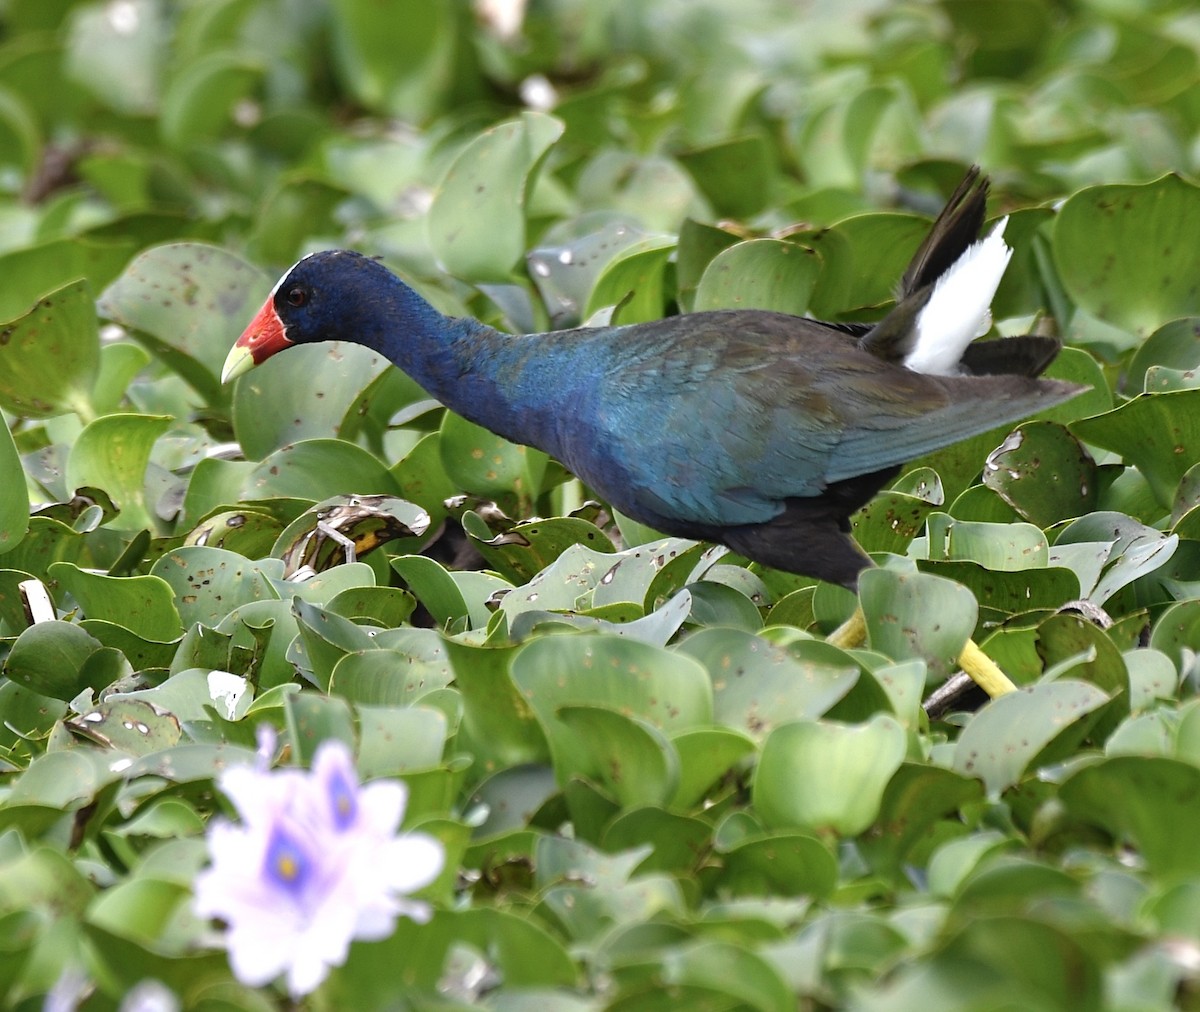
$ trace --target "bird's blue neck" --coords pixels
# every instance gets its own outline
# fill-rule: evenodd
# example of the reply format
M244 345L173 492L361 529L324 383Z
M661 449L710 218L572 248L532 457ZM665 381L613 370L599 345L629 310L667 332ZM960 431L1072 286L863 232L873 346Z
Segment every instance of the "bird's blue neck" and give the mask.
M534 358L536 339L502 333L476 320L445 316L400 280L392 277L388 284L375 289L369 300L355 300L354 340L387 356L437 400L464 417L514 441L542 445L553 444L553 419L546 416L540 390L531 389L530 365Z

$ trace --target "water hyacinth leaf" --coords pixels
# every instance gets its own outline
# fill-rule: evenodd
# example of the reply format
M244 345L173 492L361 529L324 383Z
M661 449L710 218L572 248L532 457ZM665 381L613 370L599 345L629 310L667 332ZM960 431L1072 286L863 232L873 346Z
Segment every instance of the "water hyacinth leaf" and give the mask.
M180 721L174 714L144 698L109 696L94 708L69 721L67 726L76 734L99 745L135 756L145 755L163 750L179 743L181 736Z
M448 478L461 491L494 499L511 515L524 513L523 505L532 501L540 491L548 457L540 451L514 444L448 411L441 425L439 446L443 467Z
M679 590L701 578L728 550L721 546L711 546L685 539L657 537L618 553L615 560L605 570L593 594L593 602L596 606L624 601L642 602L648 612L675 596Z
M248 499L287 497L320 501L344 494L398 496L399 490L394 478L377 458L360 447L336 439L326 438L305 440L273 452L260 462L243 485L243 495Z
M671 989L680 989L683 995L693 994L697 1003L694 1007L701 1007L700 995L710 995L714 1001L736 1002L766 1012L787 1012L794 1007L795 998L779 971L766 959L749 948L724 941L696 941L672 951L663 962L664 983Z
M749 134L683 152L679 157L680 163L690 172L703 194L720 214L743 219L760 212L770 198L773 177L772 150L765 137L757 134Z
M439 664L408 655L401 651L388 649L373 649L348 653L336 660L329 680L329 694L340 696L355 704L385 707L408 706L429 692L449 685L454 678L447 664Z
M245 650L252 659L248 672L261 692L291 682L296 673L288 659L287 649L299 631L289 601L271 598L240 605L232 609L216 626L217 635L228 638L227 643L235 650Z
M89 685L86 675L86 664L89 658L103 648L101 643L78 626L61 620L53 620L29 626L16 638L2 667L3 675L17 684L41 695L67 701L73 700L84 688L99 689L101 685Z
M463 701L463 723L459 738L469 743L483 768L489 771L498 767L530 762L546 762L550 756L549 746L533 709L519 690L511 674L517 648L472 646L455 639L446 639L445 645Z
M593 524L579 517L561 517L513 524L502 532L492 532L475 511L468 511L462 518L463 529L490 565L508 579L524 582L531 581L555 562L568 548L580 544L595 552L608 553L614 550L610 539Z
M183 631L171 586L157 576L143 575L120 578L86 571L71 563L55 563L49 568L52 578L78 601L85 617L123 625L136 635L151 641L165 642L177 639Z
M172 589L184 629L196 622L215 627L235 608L257 601L276 599L269 582L258 567L239 555L220 549L196 546L179 548L160 557L151 568L151 575L163 579Z
M680 227L677 252L676 275L678 287L678 298L681 308L688 312L694 311L696 294L703 272L718 253L740 241L740 237L733 232L687 218Z
M379 113L412 117L416 122L426 119L445 98L446 87L454 85L458 67L454 44L459 35L458 11L409 1L387 12L388 16L380 18L378 9L363 0L337 0L330 26L334 33L332 51L337 75L354 97L368 108Z
M301 636L292 646L291 655L294 660L299 661L317 684L328 692L333 669L345 654L378 648L370 631L328 610L296 597L291 604Z
M923 573L903 573L882 569L873 569L862 573L859 586L870 648L896 660L923 659L927 664L932 675L944 677L954 670L958 657L974 629L977 616L977 602L968 590L949 580Z
M25 536L29 526L29 511L30 503L28 489L24 481L10 481L0 492L0 555L17 546ZM21 471L21 461L9 427L6 421L0 432L0 473L14 475Z
M1097 470L1094 460L1067 429L1057 423L1041 421L1022 424L1006 438L1005 442L988 456L983 474L984 484L995 491L1023 517L1039 527L1046 528L1065 518L1077 517L1091 511L1095 506L1098 497Z
M158 942L161 933L188 895L187 887L182 883L147 877L127 880L102 893L88 911L88 924L109 931L112 935L151 947Z
M245 678L229 673L197 667L178 671L153 688L107 694L101 704L123 700L146 702L159 711L167 711L181 722L188 722L208 719L210 709L216 709L226 720L240 720L246 713L253 700L254 690Z
M1174 498L1177 486L1188 469L1200 461L1200 390L1182 390L1159 394L1138 396L1107 413L1073 423L1072 430L1083 441L1118 453L1145 475L1159 503L1169 508Z
M1052 554L1079 574L1081 588L1087 599L1101 606L1118 591L1141 577L1166 565L1171 559L1179 544L1178 535L1166 535L1123 514L1106 511L1098 511L1073 522L1060 531Z
M1064 674L1073 679L1090 682L1109 695L1111 703L1098 717L1092 732L1094 739L1104 740L1131 710L1131 683L1121 652L1105 631L1078 615L1061 613L1050 617L1038 625L1038 648L1047 670L1073 659L1078 659Z
M237 104L249 100L262 80L264 69L261 61L230 52L212 52L190 63L177 75L173 76L163 96L159 122L161 134L168 144L177 148L187 148L207 139L220 136L231 125Z
M939 820L953 817L966 806L982 800L983 792L980 782L944 768L905 761L897 770L885 789L881 804L879 819L880 834L861 842L868 860L872 865L878 863L891 870L898 870L912 849Z
M609 852L637 849L649 844L653 849L638 868L638 873L657 872L674 872L689 873L696 867L699 856L706 853L712 834L712 825L697 818L675 814L655 806L645 806L627 811L615 817L604 829L601 844Z
M678 651L694 658L705 666L712 681L714 716L716 722L760 741L780 724L804 718L814 719L823 715L851 689L858 677L858 667L850 663L826 665L798 659L786 651L749 632L726 628L702 628L679 644Z
M87 280L79 280L44 294L28 311L0 327L0 406L21 417L42 418L73 411L86 421L94 415L91 394L99 369L99 343L92 292Z
M66 483L71 488L94 486L105 490L114 500L121 512L111 525L123 530L158 529L160 524L147 497L147 470L156 441L169 429L173 421L170 416L131 414L133 413L102 416L89 423L79 435L71 448L66 467Z
M356 764L360 775L364 780L380 777L392 777L414 770L432 768L441 762L448 732L446 717L440 710L423 706L400 709L378 706L356 707L359 741Z
M556 714L564 706L596 706L638 718L668 734L712 723L712 691L706 671L690 658L618 636L584 634L536 639L523 646L512 659L511 676L527 707L535 713L550 742L556 773L563 783L571 773L591 769L591 757L577 736Z
M1130 360L1127 372L1126 389L1128 393L1150 392L1150 387L1146 383L1147 374L1154 367L1178 370L1191 370L1200 365L1200 317L1193 316L1170 321L1157 329L1139 346Z
M589 314L583 312L595 285L607 266L626 250L645 241L649 236L630 218L610 212L594 211L551 228L526 258L530 274L550 313L552 322L558 327L574 325Z
M762 628L762 616L753 602L743 594L729 586L705 580L694 583L690 590L692 605L689 615L689 620L699 626L725 626L754 631Z
M402 626L414 610L416 603L412 595L398 588L367 585L342 589L327 600L329 611L363 624L372 624L385 629Z
M310 764L320 744L328 740L338 740L352 748L355 740L353 715L345 700L302 692L289 695L284 702L289 737L298 760L305 765Z
M1200 225L1200 188L1174 175L1168 175L1149 183L1091 186L1071 196L1056 215L1053 248L1058 275L1072 300L1093 315L1145 337L1167 321L1200 313L1200 298L1190 280L1200 272L1200 255L1189 239Z
M885 787L902 762L906 748L906 733L892 717L879 715L863 725L850 725L810 721L795 722L777 727L764 741L753 784L753 801L763 821L770 826L790 827L849 836L859 834L877 820Z
M410 591L429 612L439 627L445 628L468 619L470 610L462 592L449 572L432 559L417 555L408 555L391 559L391 565L408 587Z
M46 242L0 255L0 274L6 278L4 292L0 296L0 321L9 322L27 314L40 298L86 277L95 287L106 283L118 274L136 247L128 240L104 242L74 237Z
M670 807L678 809L688 809L698 805L713 786L739 763L755 751L755 743L751 738L731 729L714 727L683 731L671 737L671 744L679 758L679 779L674 793L668 800Z
M1062 679L1054 682L1043 683L994 699L975 715L963 730L954 748L953 768L962 775L981 778L989 794L997 794L1016 784L1033 764L1045 764L1069 754L1087 732L1093 722L1087 718L1108 701L1109 695L1088 682Z
M1039 527L1028 523L985 523L956 520L945 513L934 513L929 517L929 560L969 560L995 571L1019 571L1046 566L1049 558L1048 543L1045 535Z
M1172 698L1178 687L1179 673L1169 657L1160 650L1148 648L1125 651L1123 657L1130 683L1130 708L1135 713L1151 705L1155 700Z
M347 413L362 392L389 366L388 359L359 345L334 342L292 347L287 355L276 355L236 382L233 397L234 429L247 457L257 459L301 441L338 436ZM236 334L249 323L249 316L225 332L225 353L230 342L229 334ZM351 489L331 489L327 494ZM366 492L370 489L357 488L352 491ZM266 293L263 285L258 298Z
M1142 855L1154 875L1165 877L1195 875L1200 868L1200 853L1189 843L1200 830L1200 810L1194 801L1200 796L1200 767L1170 757L1114 756L1078 770L1061 785L1058 797L1074 816L1104 828L1120 841L1131 842Z
M1193 599L1176 603L1168 607L1152 626L1149 645L1165 654L1183 671L1190 662L1190 654L1200 653L1200 600Z
M609 321L616 326L661 319L666 301L664 278L669 260L675 250L675 239L664 237L647 239L624 251L605 268L588 297L583 318L589 320L607 307L615 307Z
M722 309L758 309L803 315L809 310L809 299L821 269L821 261L812 251L796 243L773 239L750 239L721 250L705 268L696 290L695 311Z
M679 757L663 733L650 724L598 706L563 706L558 709L557 718L570 731L589 758L587 769L565 771L556 762L556 773L564 778L567 772L595 777L624 808L665 804L675 791L679 780Z
M102 8L83 8L72 18L66 47L67 69L71 77L90 90L114 111L134 115L152 114L157 109L162 77L167 61L169 30L165 9L151 0L133 0L120 18L114 18Z
M857 309L884 305L892 299L891 284L904 272L908 259L917 248L928 230L928 223L912 215L874 212L851 216L818 233L806 236L805 240L815 251L822 265L819 282L812 294L810 310L818 319L836 319L847 313Z
M184 541L186 545L210 546L236 552L248 558L260 558L269 554L283 529L283 524L272 514L252 508L241 508L209 513L185 535Z
M910 486L911 492L896 486L889 490L878 494L865 506L850 518L855 539L864 551L904 554L914 538L921 532L930 513L944 505L944 494L939 476L927 467L904 477L903 482L915 475L920 475Z
M552 770L545 765L528 763L508 766L488 776L476 786L469 799L471 807L478 805L486 807L486 814L475 830L475 839L484 841L510 833L522 833L540 810L552 798L558 795L558 788ZM492 852L491 846L485 842L480 845L480 851L486 854ZM474 866L472 855L468 854L468 865Z
M269 281L262 271L232 252L216 246L186 242L155 246L140 253L101 295L97 304L101 315L122 325L188 380L208 401L224 401L218 377L232 341L247 324L263 300Z
M837 863L828 846L815 836L786 830L757 834L721 850L722 869L717 879L722 889L737 897L757 896L774 898L807 896L818 898L828 896L837 886Z
M505 282L525 253L526 200L541 161L565 129L560 121L544 114L526 111L520 117L495 125L474 138L459 153L444 176L428 216L430 244L445 270L459 278L476 282Z
M421 537L429 528L432 519L423 508L398 497L383 495L351 495L339 494L319 502L296 519L280 534L271 550L272 555L285 561L285 579L306 568L319 573L354 558L360 559L382 545L397 539ZM349 549L345 541L351 542L353 547Z

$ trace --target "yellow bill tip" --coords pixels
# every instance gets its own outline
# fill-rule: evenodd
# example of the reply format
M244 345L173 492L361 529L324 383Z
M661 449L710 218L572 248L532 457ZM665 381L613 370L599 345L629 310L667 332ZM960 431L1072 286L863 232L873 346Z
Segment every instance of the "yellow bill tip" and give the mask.
M225 361L221 376L222 384L228 383L252 369L256 364L251 350L245 346L235 345L230 351Z

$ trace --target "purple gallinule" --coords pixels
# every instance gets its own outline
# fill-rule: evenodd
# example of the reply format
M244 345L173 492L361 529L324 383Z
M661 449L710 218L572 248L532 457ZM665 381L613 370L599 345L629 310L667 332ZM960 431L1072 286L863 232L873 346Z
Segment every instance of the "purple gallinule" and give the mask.
M512 441L538 447L559 460L604 499L627 515L668 534L722 543L750 560L854 588L860 572L872 563L850 537L849 517L914 458L1064 401L1082 389L1069 383L1036 378L1060 349L1055 339L1033 336L973 342L990 325L989 307L1011 253L1003 240L1004 220L979 241L989 184L972 168L940 214L900 281L896 307L876 324L830 323L757 309L701 312L628 326L604 326L526 335L505 334L474 319L445 317L377 260L344 249L311 254L287 271L229 354L222 376L226 382L295 343L348 340L381 352L451 410ZM996 668L994 675L971 672L993 695L1013 687ZM861 634L861 615L837 636L843 642Z

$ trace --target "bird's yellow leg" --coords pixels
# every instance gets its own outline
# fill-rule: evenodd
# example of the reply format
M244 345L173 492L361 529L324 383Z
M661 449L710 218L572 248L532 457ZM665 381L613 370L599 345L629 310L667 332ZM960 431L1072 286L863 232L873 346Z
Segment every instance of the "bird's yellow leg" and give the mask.
M974 641L969 639L958 657L958 665L992 698L1016 691L1016 686L992 660L980 648ZM861 645L866 641L866 622L861 607L857 607L851 617L827 637L827 642L847 650Z

